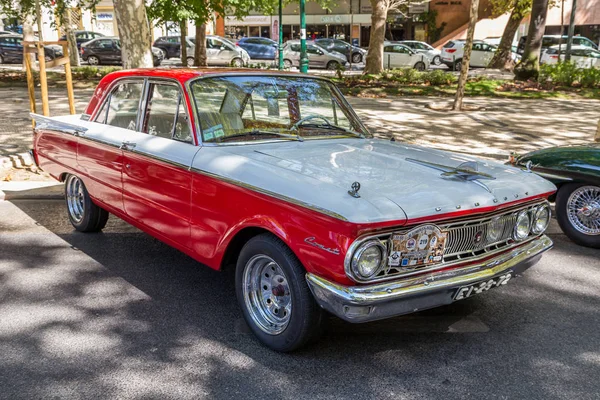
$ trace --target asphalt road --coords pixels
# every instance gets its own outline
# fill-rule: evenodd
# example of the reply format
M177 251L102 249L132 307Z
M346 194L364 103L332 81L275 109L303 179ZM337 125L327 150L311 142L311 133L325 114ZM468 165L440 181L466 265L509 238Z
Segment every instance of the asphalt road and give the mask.
M236 305L231 275L212 271L112 216L105 232L98 234L75 233L68 222L63 201L0 201L0 399L64 398L123 398L166 399L209 398L406 399L504 398L551 399L560 398L597 399L600 391L600 252L572 244L559 231L554 222L549 232L556 245L534 268L504 287L439 309L364 325L351 325L332 318L322 340L311 347L290 355L277 354L260 345L249 332Z

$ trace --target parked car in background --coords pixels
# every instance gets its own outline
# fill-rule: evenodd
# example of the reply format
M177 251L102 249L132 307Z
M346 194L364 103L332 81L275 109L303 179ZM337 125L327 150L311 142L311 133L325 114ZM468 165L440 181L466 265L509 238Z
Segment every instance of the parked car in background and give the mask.
M307 54L309 63L309 68L325 68L331 70L335 70L341 67L349 67L349 64L345 55L334 51L329 51L319 46L313 41L306 41ZM290 40L285 43L283 50L283 54L284 64L286 68L295 67L299 67L300 63L300 55L301 47L300 40Z
M544 35L542 39L542 53L548 48L559 44L559 41L562 41L562 44L566 45L568 39L568 35L563 35L561 40L561 35ZM598 50L598 45L586 37L580 36L573 36L572 46L578 46L588 47L593 49ZM518 44L517 49L518 54L523 54L525 47L527 36L522 36L519 40Z
M501 41L501 37L487 37L482 40L487 43L498 47Z
M556 200L556 216L559 224L564 233L572 240L581 245L600 249L600 143L591 143L587 145L553 147L532 152L516 158L515 164L524 169L535 173L553 182L559 189L556 195L551 198Z
M339 39L323 38L314 40L315 44L329 51L334 51L345 55L348 61L354 63L362 63L367 53L367 51L359 47L351 45L351 44Z
M158 38L154 41L153 46L161 50L163 54L163 59L176 58L180 58L181 50L181 36L163 36Z
M0 35L14 35L15 33L16 32L6 31L0 30Z
M437 307L513 284L526 291L531 282L525 279L513 283L512 278L534 265L553 244L544 233L551 217L547 198L555 192L555 185L540 176L497 162L372 137L334 83L321 77L273 71L237 70L146 69L117 71L107 75L100 82L83 116L73 115L51 118L35 115L34 156L37 166L64 183L67 215L75 230L94 233L105 228L110 212L215 270L235 267L234 288L243 317L256 337L269 348L288 353L316 339L329 312L351 323L367 322ZM181 302L181 307L201 307L213 301L229 301L222 296L200 304ZM514 309L515 317L523 311Z
M442 47L441 56L442 63L459 72L462 67L462 62L464 55L465 40L451 40ZM469 66L471 67L483 68L487 68L494 55L497 50L497 47L480 40L472 42L473 44ZM513 61L517 62L520 60L520 56L513 51L511 52Z
M209 35L206 39L206 44L207 64L210 66L227 66L242 67L248 65L250 58L249 54L242 48L236 45L227 39L217 36ZM193 55L195 50L195 37L188 36L186 39L187 43L187 52L188 56L185 64L190 67L194 65L194 59Z
M433 64L437 66L441 64L441 56L440 58L441 51L432 47L432 46L424 42L420 41L413 41L407 40L398 42L410 48L417 53L425 55L428 59L429 63Z
M96 38L105 37L105 35L97 32L87 31L83 30L79 30L74 32L78 49L80 49L81 45L82 44ZM59 39L64 41L67 40L66 35L64 35Z
M277 58L278 50L278 43L272 39L261 37L242 37L234 44L244 49L252 60L274 60Z
M422 71L426 70L429 67L430 63L428 56L422 53L418 53L407 46L398 42L384 42L383 64L385 68L391 69L392 68L413 68Z
M23 36L16 34L9 34L5 35L0 35L0 64L11 63L19 64L23 63ZM54 45L46 45L44 48L45 60L50 61L63 55L62 47Z
M589 47L579 46L571 48L571 61L581 68L600 68L600 52ZM563 61L565 60L566 50L566 45L562 44L560 51L560 55L558 46L553 46L547 49L541 54L540 63L545 64L557 64L559 59Z
M116 37L100 37L84 43L80 47L81 58L92 66L104 64L119 64L122 62L121 53L120 39ZM159 48L152 47L153 61L154 66L159 66L164 58L162 52Z

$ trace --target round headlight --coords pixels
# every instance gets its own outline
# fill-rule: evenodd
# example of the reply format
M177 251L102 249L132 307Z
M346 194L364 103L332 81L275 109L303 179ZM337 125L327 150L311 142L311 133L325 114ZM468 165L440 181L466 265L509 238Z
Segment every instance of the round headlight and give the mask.
M352 269L356 276L365 279L375 276L381 269L383 265L383 260L385 252L384 246L378 241L370 241L363 244L355 253L352 259Z
M518 214L513 234L514 239L518 241L522 241L522 240L526 239L529 234L531 226L531 222L528 211L522 211Z
M502 234L504 226L498 216L488 223L487 230L487 243L491 244L497 242L500 238Z
M531 230L535 234L540 234L544 232L548 226L550 221L550 209L547 204L543 204L533 211L533 221Z

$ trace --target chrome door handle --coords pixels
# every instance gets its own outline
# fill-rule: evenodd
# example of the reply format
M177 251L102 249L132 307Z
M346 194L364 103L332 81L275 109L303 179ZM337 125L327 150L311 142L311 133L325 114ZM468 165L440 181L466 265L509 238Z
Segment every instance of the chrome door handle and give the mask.
M131 166L130 164L126 164L125 166L128 170L129 168L130 170Z
M120 145L119 149L126 150L132 150L136 145L136 143L128 142L129 141L125 141Z

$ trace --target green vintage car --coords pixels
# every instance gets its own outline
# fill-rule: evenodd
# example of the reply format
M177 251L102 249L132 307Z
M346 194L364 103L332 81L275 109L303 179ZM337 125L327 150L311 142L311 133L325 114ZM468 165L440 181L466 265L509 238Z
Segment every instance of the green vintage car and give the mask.
M536 151L517 157L513 162L518 166L525 169L529 168L533 172L553 182L558 188L555 198L557 219L561 228L570 239L581 245L600 249L600 142L586 145L554 147Z

